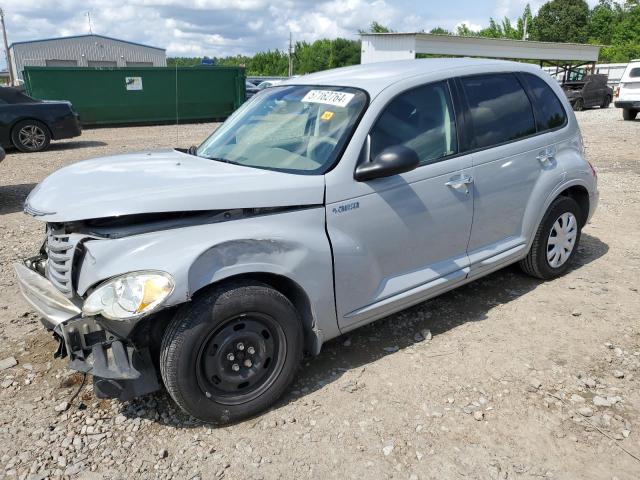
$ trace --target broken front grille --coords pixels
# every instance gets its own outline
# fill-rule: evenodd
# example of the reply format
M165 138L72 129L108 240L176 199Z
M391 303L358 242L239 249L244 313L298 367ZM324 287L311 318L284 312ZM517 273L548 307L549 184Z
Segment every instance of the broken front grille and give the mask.
M47 230L46 252L48 257L45 270L46 276L54 285L60 291L69 298L73 297L72 272L72 268L75 246L70 240L70 236L62 232L56 232L49 226Z

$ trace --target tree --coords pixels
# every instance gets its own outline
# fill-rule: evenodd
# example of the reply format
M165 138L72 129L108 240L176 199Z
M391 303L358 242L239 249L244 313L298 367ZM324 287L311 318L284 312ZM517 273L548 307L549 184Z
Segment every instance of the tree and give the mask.
M387 27L381 24L376 21L373 21L367 30L359 30L360 33L393 33L394 31Z
M607 45L611 43L614 30L621 17L621 9L617 3L614 8L613 0L600 0L599 4L595 6L590 13L589 30L589 42Z
M588 40L589 8L587 4L584 0L552 0L542 6L534 20L532 32L536 40L555 42L567 42L584 43Z
M446 35L450 35L453 34L449 31L439 26L430 30L429 33L434 34Z

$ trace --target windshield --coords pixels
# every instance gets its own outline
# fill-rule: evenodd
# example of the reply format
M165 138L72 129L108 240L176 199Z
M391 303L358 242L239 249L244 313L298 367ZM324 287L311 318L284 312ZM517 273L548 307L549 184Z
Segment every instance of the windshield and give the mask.
M322 174L332 167L349 138L367 102L367 95L360 90L344 87L282 86L266 89L246 103L235 113L197 149L197 156L253 167L303 174Z

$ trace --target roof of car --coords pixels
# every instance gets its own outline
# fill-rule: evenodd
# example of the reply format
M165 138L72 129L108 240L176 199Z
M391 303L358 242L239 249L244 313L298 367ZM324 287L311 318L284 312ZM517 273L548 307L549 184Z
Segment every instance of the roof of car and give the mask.
M354 87L364 89L373 97L385 88L395 83L410 77L447 72L456 70L456 74L464 74L467 69L471 73L477 73L482 71L482 67L493 67L500 66L508 70L515 70L542 71L539 67L530 64L492 59L462 58L431 58L425 59L390 61L357 65L314 73L286 80L283 84L300 85L321 85Z
M0 100L10 104L29 103L34 103L38 102L38 101L26 95L21 88L13 87L0 87Z

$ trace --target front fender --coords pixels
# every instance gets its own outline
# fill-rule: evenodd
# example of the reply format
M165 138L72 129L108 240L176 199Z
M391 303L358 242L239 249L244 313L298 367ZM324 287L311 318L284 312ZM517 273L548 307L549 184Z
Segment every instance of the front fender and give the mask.
M165 306L177 305L188 301L194 293L210 284L242 274L272 274L287 278L299 285L309 299L315 329L322 330L322 337L331 338L339 335L335 310L331 251L325 228L324 208L310 208L290 212L267 215L211 224L159 231L117 239L86 241L86 252L78 280L78 293L83 296L89 288L111 277L137 270L162 270L172 275L176 284L175 290L165 302Z

